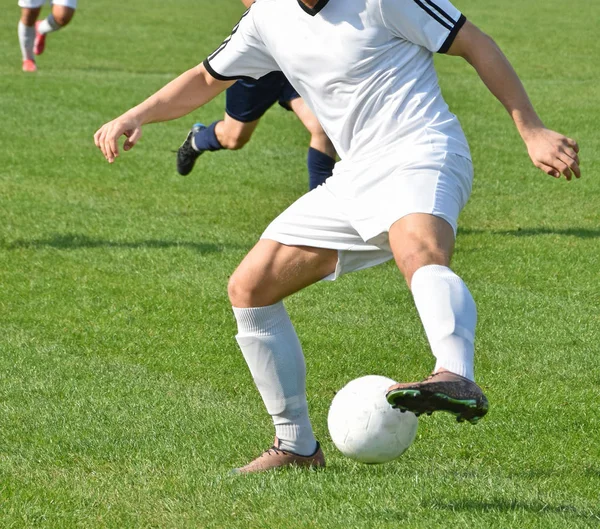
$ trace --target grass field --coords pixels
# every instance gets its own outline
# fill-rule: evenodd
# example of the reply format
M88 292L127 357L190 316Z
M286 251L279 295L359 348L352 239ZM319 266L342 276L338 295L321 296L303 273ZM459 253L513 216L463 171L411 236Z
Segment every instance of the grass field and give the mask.
M575 182L557 181L533 168L509 118L466 64L447 57L436 58L444 94L471 139L476 175L472 198L462 215L454 264L478 301L477 375L492 404L488 417L475 427L457 424L449 415L422 418L416 443L399 461L381 466L364 466L343 458L332 445L326 427L326 412L334 392L351 379L371 372L405 380L424 377L433 363L409 293L392 263L307 289L286 302L306 352L311 415L329 462L323 472L293 471L234 478L227 471L257 455L272 442L272 428L234 339L235 324L226 295L227 278L269 221L306 189L306 132L292 115L276 107L267 113L252 142L241 152L207 153L189 178L176 175L173 155L194 120L210 122L223 114L222 96L186 119L147 127L139 146L109 167L91 140L97 127L141 100L215 49L243 12L238 0L204 0L108 2L83 0L71 27L50 37L37 75L22 74L16 29L19 13L15 1L0 21L0 253L0 528L178 528L571 528L600 527L600 146L598 2L552 0L483 2L456 0L456 5L497 40L518 69L545 123L580 141L583 178Z

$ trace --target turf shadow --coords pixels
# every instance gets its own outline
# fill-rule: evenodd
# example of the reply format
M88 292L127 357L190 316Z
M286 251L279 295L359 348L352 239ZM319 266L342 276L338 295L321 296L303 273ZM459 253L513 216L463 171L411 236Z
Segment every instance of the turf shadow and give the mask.
M511 230L493 230L466 228L458 228L459 234L469 235L474 234L492 234L519 237L526 237L542 235L557 235L578 237L583 239L600 238L600 230L584 228L570 228L560 229L539 227L541 228L518 228Z
M74 250L88 248L111 248L134 249L150 248L155 249L182 248L190 249L202 254L213 253L222 253L226 250L243 248L236 245L225 245L210 243L183 241L169 241L153 239L137 241L118 241L92 238L84 235L74 234L55 234L49 237L37 239L19 239L9 242L0 239L0 248L9 250L24 249L54 248L62 250Z
M499 512L515 513L516 512L527 512L536 513L541 515L545 514L562 515L576 518L596 521L600 521L600 511L584 510L571 505L566 504L550 505L540 501L527 502L517 500L501 499L487 501L467 500L461 500L454 502L448 502L434 501L425 506L431 509L440 509L452 511Z

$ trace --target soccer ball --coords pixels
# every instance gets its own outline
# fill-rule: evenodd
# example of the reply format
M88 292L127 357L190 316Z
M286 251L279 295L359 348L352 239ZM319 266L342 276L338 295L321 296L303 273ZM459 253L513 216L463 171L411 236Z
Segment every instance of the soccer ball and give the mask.
M331 437L335 445L345 456L363 463L384 463L397 458L407 450L416 437L418 419L413 413L392 408L385 398L386 389L397 382L384 376L368 375L351 381L334 396L328 415L328 426Z

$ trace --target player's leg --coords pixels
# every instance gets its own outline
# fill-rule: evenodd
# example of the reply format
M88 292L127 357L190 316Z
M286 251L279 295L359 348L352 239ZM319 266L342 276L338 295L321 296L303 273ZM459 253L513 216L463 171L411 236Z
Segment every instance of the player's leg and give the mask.
M475 303L464 281L449 268L455 240L455 227L439 214L416 213L405 216L393 223L389 230L389 242L396 262L410 288L433 353L436 359L434 374L422 382L394 385L388 392L388 400L393 406L419 413L441 410L454 413L459 421L466 420L476 422L487 412L488 404L484 394L474 381L474 343L477 314ZM444 195L437 186L436 194ZM440 212L445 208L441 204Z
M22 65L23 71L29 72L33 72L37 71L34 56L34 45L36 33L35 30L35 25L43 4L43 0L20 0L19 5L21 8L21 16L18 25L18 35L22 56Z
M260 120L249 122L241 122L225 113L224 119L213 123L207 127L200 123L195 123L178 151L177 162L177 172L184 176L191 172L198 157L206 151L214 152L222 149L235 150L241 149L250 139Z
M310 140L307 158L307 164L309 176L309 189L311 190L324 183L327 178L332 174L336 161L336 153L333 145L316 117L301 97L300 97L286 80L288 87L284 88L284 97L287 104L299 118L310 134Z
M36 23L36 35L34 49L35 55L40 55L45 51L46 35L59 30L66 26L73 18L77 4L77 0L54 0L52 3L52 9L50 14L43 20Z
M315 438L309 418L306 394L306 368L302 348L282 301L287 296L326 277L334 271L337 260L337 250L284 245L273 240L261 239L244 259L230 279L228 290L238 327L237 341L268 412L271 416L275 427L275 445L261 456L236 471L243 473L256 472L293 464L303 466L324 466L323 454Z
M198 157L206 151L214 152L222 149L235 150L242 148L250 139L260 119L277 99L279 91L279 72L274 72L258 80L239 80L226 90L226 110L224 119L214 122L207 127L199 122L193 126L186 139L178 151L177 160L177 170L179 174L186 175L191 172Z
M285 297L321 279L332 279L342 273L382 262L392 257L391 253L365 244L352 226L333 193L324 185L301 197L273 221L265 231L260 241L242 262L230 279L229 294L238 325L238 342L275 427L277 449L269 451L239 471L251 472L289 464L323 466L324 460L316 441L309 419L305 390L306 369L302 349L282 302ZM367 250L368 260L354 257L358 248ZM308 458L290 462L289 454L300 455ZM352 256L347 255L349 249L353 249Z

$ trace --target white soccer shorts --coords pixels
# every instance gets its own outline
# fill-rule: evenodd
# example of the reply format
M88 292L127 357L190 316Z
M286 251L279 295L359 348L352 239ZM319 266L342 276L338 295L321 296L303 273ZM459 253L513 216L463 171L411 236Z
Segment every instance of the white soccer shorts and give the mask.
M47 2L54 5L58 5L76 9L77 5L77 0L19 0L18 3L19 7L33 9L42 7Z
M333 280L343 274L375 266L392 258L388 237L389 228L400 218L413 213L425 213L434 215L448 221L456 234L458 218L471 193L473 170L471 161L461 155L442 153L430 154L426 157L412 162L399 163L389 158L362 164L338 164L332 176L322 185L298 199L270 224L261 237L285 244L334 249L338 251L338 261L335 273L325 279Z

